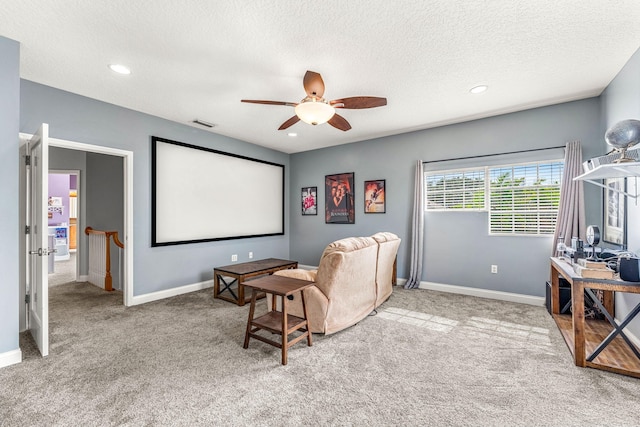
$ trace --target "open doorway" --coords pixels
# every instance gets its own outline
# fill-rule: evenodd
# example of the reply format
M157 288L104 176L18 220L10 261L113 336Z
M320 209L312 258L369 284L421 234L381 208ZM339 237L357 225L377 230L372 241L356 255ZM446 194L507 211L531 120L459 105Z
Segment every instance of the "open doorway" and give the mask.
M133 153L130 151L52 138L48 138L48 145L54 149L64 149L67 153L86 158L91 157L95 159L95 155L105 155L105 157L116 159L120 166L115 174L120 188L120 206L117 215L121 218L122 228L120 239L124 244L124 249L122 250L120 267L122 271L120 285L124 305L128 306L133 304L133 239L128 238L133 235ZM88 276L80 270L86 251L86 244L82 244L86 219L86 210L87 200L78 205L76 229L77 237L76 255L77 259L76 276L76 281L86 281ZM27 271L26 253L25 246L22 245L20 264L21 268L20 301L26 301L26 284L24 271ZM20 331L30 330L28 315L25 304L20 303ZM21 197L21 226L25 229L25 221L28 204L25 197ZM86 199L86 193L83 193L83 171L80 169L77 198L79 202L82 198ZM25 150L24 148L33 135L20 134L21 148L21 157ZM21 188L25 188L26 177L25 166L21 163ZM58 166L54 169L61 170L79 170L74 166ZM97 181L106 181L102 177L98 177ZM43 172L48 174L49 170L47 165L47 170Z
M77 244L76 255L78 268L76 281L90 281L89 260L90 255L89 236L84 232L88 226L95 230L118 231L120 240L124 243L124 249L115 248L111 253L111 268L114 289L122 291L124 305L129 305L133 294L130 284L132 275L132 243L128 238L132 233L132 153L127 151L50 138L49 167L53 170L70 169L77 164L80 170L77 188L78 199Z

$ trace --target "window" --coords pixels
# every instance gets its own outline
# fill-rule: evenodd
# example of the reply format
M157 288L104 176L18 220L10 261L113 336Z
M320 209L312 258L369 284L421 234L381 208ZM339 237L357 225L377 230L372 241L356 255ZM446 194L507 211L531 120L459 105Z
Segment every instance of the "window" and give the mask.
M485 178L486 172L484 167L480 169L462 170L432 173L425 173L426 203L426 210L481 210L485 209L485 197L486 191Z
M549 235L554 233L559 204L560 190L563 168L563 161L546 161L532 163L447 171L425 172L426 211L458 211L481 210L489 212L489 233L496 235Z
M559 161L491 168L489 170L490 193L489 226L489 232L493 234L523 234L546 235L554 233L557 215L559 207L560 187L563 169L563 162Z

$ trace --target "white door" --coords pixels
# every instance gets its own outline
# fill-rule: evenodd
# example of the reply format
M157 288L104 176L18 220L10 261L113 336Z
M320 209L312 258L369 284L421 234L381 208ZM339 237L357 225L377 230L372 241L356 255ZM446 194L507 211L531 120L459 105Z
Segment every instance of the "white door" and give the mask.
M28 248L27 269L28 267L27 293L29 297L29 322L30 330L42 355L47 356L49 351L48 292L48 257L53 255L48 247L48 124L43 124L29 142L28 152L30 156L28 183L29 198L27 212L30 230Z

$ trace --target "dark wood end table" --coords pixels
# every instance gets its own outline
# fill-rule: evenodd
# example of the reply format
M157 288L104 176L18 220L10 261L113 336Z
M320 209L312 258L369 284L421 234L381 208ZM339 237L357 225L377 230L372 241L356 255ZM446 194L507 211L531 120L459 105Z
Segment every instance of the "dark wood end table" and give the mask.
M235 264L214 268L214 297L235 303L240 306L250 301L250 297L245 297L244 287L245 281L253 277L272 274L276 271L286 269L293 269L298 267L298 262L284 259L269 258L267 259ZM236 294L231 287L237 282L238 285ZM224 277L231 277L233 280L227 283ZM224 285L223 289L220 289L220 281ZM226 291L231 295L222 294Z
M244 285L252 288L251 302L243 348L248 348L250 337L282 349L282 364L286 366L288 348L306 338L308 346L312 346L312 336L308 325L306 305L303 290L308 287L313 286L315 282L274 275L271 275L252 280ZM254 319L255 306L257 297L260 292L273 294L272 305L272 311ZM303 318L288 314L287 296L300 292L303 310ZM281 335L281 342L277 342L257 334L258 330L264 330ZM276 311L276 303L277 297L281 297L282 312ZM300 335L290 340L289 336L297 331L302 331Z

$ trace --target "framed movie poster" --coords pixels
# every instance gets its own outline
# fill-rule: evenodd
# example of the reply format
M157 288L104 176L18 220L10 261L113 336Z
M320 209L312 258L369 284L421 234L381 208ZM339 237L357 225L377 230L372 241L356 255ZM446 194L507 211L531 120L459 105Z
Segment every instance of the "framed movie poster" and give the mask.
M302 209L302 215L317 215L317 187L305 187L301 189Z
M626 244L626 196L622 193L626 191L626 178L610 178L604 180L605 190L604 188L603 206L604 210L603 221L603 241L621 246Z
M364 209L365 213L386 213L385 194L385 180L372 180L370 181L364 181L365 200Z
M325 176L325 222L328 224L332 223L341 224L355 224L354 191L354 172L350 173L344 173Z

